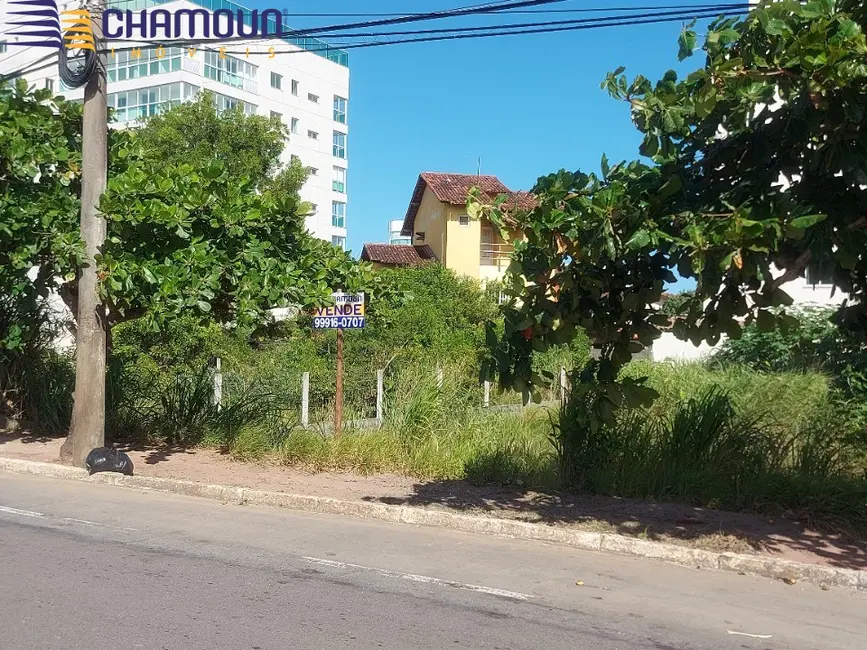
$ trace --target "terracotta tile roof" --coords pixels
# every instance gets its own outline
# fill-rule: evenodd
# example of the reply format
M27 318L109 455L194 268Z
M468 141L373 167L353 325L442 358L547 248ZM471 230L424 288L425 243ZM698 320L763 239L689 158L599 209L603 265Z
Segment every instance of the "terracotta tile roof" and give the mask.
M536 205L535 197L528 192L514 192L504 185L496 176L486 175L460 174L429 172L422 172L419 177L403 223L402 236L413 236L414 221L426 188L430 188L440 202L455 205L465 205L471 188L478 186L490 201L503 193L508 197L505 205L522 209L533 209Z
M370 244L364 244L360 260L398 266L415 266L428 261L436 261L436 256L429 245L414 245Z

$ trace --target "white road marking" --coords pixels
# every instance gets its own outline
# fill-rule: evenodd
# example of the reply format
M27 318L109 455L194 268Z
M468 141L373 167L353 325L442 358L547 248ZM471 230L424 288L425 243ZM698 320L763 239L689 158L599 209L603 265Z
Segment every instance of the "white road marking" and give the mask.
M530 599L531 595L494 588L441 579L433 577L394 571L378 568L312 557L303 557L302 559L311 563L342 569L355 569L374 572L383 576L460 589L524 601Z
M4 506L0 506L0 512L4 512L17 515L30 517L34 517L41 518L46 516L41 513L9 507Z
M5 506L0 506L0 512L4 512L10 514L29 517L40 518L52 518L68 522L106 528L130 532L136 532L136 528L117 527L112 525L80 519L67 517L52 517L43 513L26 510Z
M751 634L740 632L728 630L726 632L730 635L744 636L745 637L760 639L771 639L773 635L767 635Z

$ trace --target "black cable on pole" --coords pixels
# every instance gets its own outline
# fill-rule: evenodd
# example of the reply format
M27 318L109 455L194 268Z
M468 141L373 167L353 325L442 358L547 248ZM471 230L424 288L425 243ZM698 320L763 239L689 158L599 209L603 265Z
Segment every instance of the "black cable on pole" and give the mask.
M64 85L71 89L81 87L85 85L92 75L96 68L97 58L95 51L91 50L81 50L83 58L82 64L75 70L71 69L69 63L68 51L66 47L59 48L59 57L58 64L59 76Z

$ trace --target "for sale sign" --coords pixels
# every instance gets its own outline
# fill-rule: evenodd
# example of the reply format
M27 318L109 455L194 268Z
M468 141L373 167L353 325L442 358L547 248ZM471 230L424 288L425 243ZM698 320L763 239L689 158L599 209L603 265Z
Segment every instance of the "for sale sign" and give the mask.
M365 325L365 293L355 294L333 293L334 304L330 306L315 308L313 312L313 329L362 329Z

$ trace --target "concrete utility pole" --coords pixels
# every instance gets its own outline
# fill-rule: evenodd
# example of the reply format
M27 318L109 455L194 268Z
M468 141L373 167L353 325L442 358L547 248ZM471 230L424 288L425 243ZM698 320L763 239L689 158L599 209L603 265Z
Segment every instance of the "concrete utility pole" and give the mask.
M94 448L104 446L105 435L106 313L98 295L98 271L95 256L101 251L106 235L106 222L97 210L98 201L106 188L108 145L106 74L106 54L99 51L103 49L101 22L102 1L87 3L93 17L92 24L96 46L96 68L86 85L84 97L82 144L82 179L80 228L86 251L84 263L78 275L78 303L76 349L76 371L73 409L70 433L61 450L61 459L83 468L86 456Z

